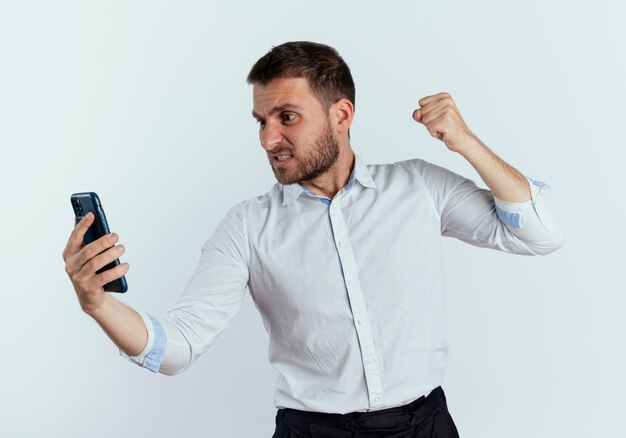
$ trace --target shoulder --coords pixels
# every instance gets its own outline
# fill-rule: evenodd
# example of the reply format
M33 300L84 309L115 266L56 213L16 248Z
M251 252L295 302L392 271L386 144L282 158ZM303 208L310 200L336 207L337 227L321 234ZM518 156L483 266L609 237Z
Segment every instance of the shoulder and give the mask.
M240 202L231 207L226 216L235 215L242 217L247 217L252 211L256 214L261 211L267 210L274 204L282 202L282 194L283 188L281 184L276 183L265 193Z
M378 164L368 165L368 168L375 179L377 175L416 175L426 181L435 181L464 180L464 177L446 168L421 159L411 159L388 164Z
M368 170L373 176L397 173L403 173L407 172L412 173L420 173L427 169L439 166L437 166L424 160L415 158L415 159L404 160L392 163L370 164L367 165Z
M372 177L377 184L382 183L395 182L399 181L408 182L412 181L419 183L423 180L424 174L429 172L438 167L422 159L411 159L392 163L374 164L368 164L367 167Z
M249 224L258 222L262 220L261 216L267 216L267 212L275 199L282 199L280 184L276 184L266 193L240 202L229 208L227 212L218 225L211 238L205 245L214 246L227 247L229 242L245 242L247 238Z

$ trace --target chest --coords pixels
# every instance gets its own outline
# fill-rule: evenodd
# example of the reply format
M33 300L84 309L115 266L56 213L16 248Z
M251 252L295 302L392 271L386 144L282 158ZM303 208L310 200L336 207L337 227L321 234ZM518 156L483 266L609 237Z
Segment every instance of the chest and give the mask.
M401 282L419 283L431 268L432 256L437 256L440 236L440 222L425 191L415 191L396 195L373 190L365 190L359 193L349 194L329 206L315 199L303 199L285 206L280 205L267 211L265 217L249 228L250 250L250 292L262 313L326 315L335 311L338 317L346 316L349 304L347 280L357 281L368 299L375 299L380 290ZM394 287L399 293L406 293L406 288Z

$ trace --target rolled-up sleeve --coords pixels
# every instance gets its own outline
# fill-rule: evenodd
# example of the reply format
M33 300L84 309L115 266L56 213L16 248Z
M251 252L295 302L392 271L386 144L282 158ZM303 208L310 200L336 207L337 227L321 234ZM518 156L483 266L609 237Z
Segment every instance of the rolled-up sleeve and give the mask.
M441 232L443 236L454 237L474 245L522 255L544 255L552 252L561 247L564 239L562 230L554 218L547 205L545 193L550 187L545 183L528 178L530 189L530 200L518 203L509 202L495 198L489 190L480 188L472 181L446 169L425 162L421 167L422 178L433 199L436 208L441 220Z
M158 372L165 353L167 342L167 337L158 319L151 315L142 312L138 312L143 321L147 331L147 342L142 352L135 356L130 356L121 349L119 351L121 355L136 364L154 372Z
M531 194L531 199L525 202L517 203L507 202L494 196L496 211L499 217L511 233L534 248L535 252L539 254L547 254L561 247L564 239L562 230L554 218L547 204L545 195L550 186L543 182L528 178Z

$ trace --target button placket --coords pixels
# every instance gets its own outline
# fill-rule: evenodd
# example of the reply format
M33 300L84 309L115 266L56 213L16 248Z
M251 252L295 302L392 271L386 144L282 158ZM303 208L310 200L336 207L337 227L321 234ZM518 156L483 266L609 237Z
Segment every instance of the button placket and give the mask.
M361 356L367 385L370 407L378 406L382 401L381 394L382 390L381 373L374 355L376 350L374 345L370 322L365 302L358 278L358 271L353 251L349 241L347 229L340 205L341 197L336 196L330 206L329 214L338 252L342 267L346 286L361 350Z

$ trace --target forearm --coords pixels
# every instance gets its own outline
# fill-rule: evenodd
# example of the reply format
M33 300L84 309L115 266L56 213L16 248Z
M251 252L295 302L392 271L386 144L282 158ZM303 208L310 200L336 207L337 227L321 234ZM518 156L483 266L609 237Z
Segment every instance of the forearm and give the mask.
M136 311L117 300L110 294L106 294L106 298L102 301L101 305L94 309L85 310L102 328L109 337L119 348L130 356L134 356L140 353L146 345L148 336L146 328L142 318Z
M457 150L477 171L494 196L502 200L509 202L523 202L531 199L530 187L528 181L525 176L500 158L476 137L471 135L464 147Z
M523 202L531 199L530 187L525 177L498 157L473 134L466 125L449 93L444 92L420 99L421 108L414 111L413 117L416 121L425 125L432 136L444 142L450 150L461 154L475 168L494 196L509 202Z

